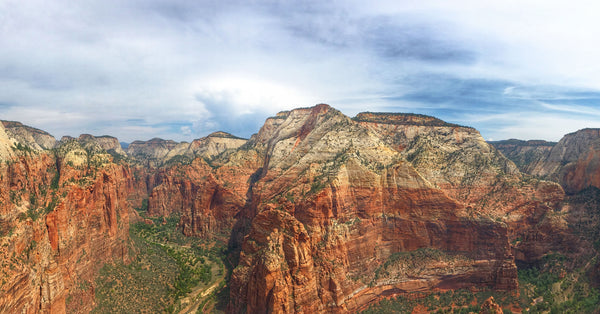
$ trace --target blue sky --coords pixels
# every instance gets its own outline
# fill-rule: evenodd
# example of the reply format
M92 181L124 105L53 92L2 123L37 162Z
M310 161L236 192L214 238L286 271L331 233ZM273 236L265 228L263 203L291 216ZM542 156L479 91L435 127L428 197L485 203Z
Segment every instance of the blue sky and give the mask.
M157 137L187 141L221 130L245 137L257 132L266 118L283 110L326 102L350 116L363 111L410 112L433 115L450 122L476 127L486 139L497 140L511 138L558 140L565 134L586 127L600 127L600 21L597 17L600 7L595 1L364 1L186 1L182 0L78 1L0 0L0 119L17 120L48 131L56 137L84 133L113 135L124 141Z

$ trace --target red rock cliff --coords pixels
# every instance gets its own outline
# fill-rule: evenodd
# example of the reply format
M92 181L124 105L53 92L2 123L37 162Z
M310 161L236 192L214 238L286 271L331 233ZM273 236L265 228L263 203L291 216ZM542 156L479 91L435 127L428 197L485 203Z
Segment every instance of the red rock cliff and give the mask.
M72 140L58 148L56 153L32 150L24 144L14 149L14 157L3 159L0 168L0 224L2 228L0 256L1 262L0 313L39 313L89 312L93 307L93 280L98 269L107 261L128 259L127 239L131 207L127 201L130 191L143 189L143 183L133 180L133 170L126 165L112 163L110 155L83 149L78 142Z
M506 225L486 218L474 218L467 214L466 207L427 179L378 133L349 119L326 105L284 112L270 119L251 142L256 150L264 154L264 164L251 188L250 201L243 210L251 219L250 227L243 241L239 263L232 276L230 312L339 312L354 311L384 295L444 288L459 288L473 286L484 286L508 290L516 288L516 269L511 253Z

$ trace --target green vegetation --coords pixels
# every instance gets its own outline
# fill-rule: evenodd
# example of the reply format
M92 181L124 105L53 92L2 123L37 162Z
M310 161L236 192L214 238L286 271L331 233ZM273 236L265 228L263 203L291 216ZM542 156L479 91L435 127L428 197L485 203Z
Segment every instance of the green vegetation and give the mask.
M393 254L379 267L375 271L375 275L373 279L370 283L370 286L375 286L379 278L389 278L399 266L412 270L404 275L409 276L415 276L427 270L427 266L428 264L440 261L449 262L468 259L465 256L456 254L450 254L434 248L421 248L416 250L408 252L398 252Z
M204 298L200 298L199 293L210 286L218 284L223 278L223 262L225 255L224 244L216 243L208 243L196 238L184 236L177 228L179 216L173 216L165 218L145 218L146 222L141 222L131 225L130 230L131 245L130 254L134 259L130 264L118 263L104 265L96 281L96 301L98 305L93 312L98 313L120 312L125 313L135 312L170 313L180 310L187 304L200 303L218 305L218 289ZM142 206L147 207L147 201Z
M526 309L528 313L594 313L600 309L600 295L597 289L591 286L584 267L581 267L574 270L568 271L566 265L568 258L561 254L550 254L544 257L540 265L533 267L519 270L519 280L521 292L521 298L520 303L522 308Z
M32 150L29 146L22 144L18 142L12 146L13 151L20 151L26 153L31 153L32 151Z
M119 163L128 161L128 157L117 153L115 149L111 149L107 150L108 155L109 153L113 158L113 162L118 164Z
M434 117L421 114L409 113L399 113L377 112L364 112L352 118L353 121L359 122L363 122L384 123L398 125L415 125L430 126L453 127L458 127L471 128L473 127L462 126L457 124L449 123Z
M361 313L365 314L386 313L411 313L415 307L419 307L432 313L452 313L456 314L463 313L480 313L482 305L489 296L494 296L495 302L502 306L508 306L516 301L516 297L509 293L486 291L475 292L464 289L459 290L433 293L428 294L422 293L416 293L406 296L398 296L395 298L381 300L378 304L372 305L367 309ZM509 310L505 310L505 313L513 313Z
M168 167L176 165L187 165L191 164L193 159L191 157L183 155L176 155L171 158L164 163L163 166Z
M60 174L58 170L57 169L53 169L54 175L51 182L50 187L53 190L57 190L59 186L60 176Z
M384 300L370 307L362 313L410 313L417 306L424 307L433 313L479 313L483 302L492 295L497 303L503 308L505 313L512 313L511 309L521 309L523 313L596 313L600 308L600 294L597 289L591 286L584 268L579 268L569 272L565 264L570 261L566 256L559 254L549 254L543 258L539 265L518 270L520 292L518 297L512 293L487 290L475 292L468 290L461 290L432 293L417 293ZM596 264L593 259L590 264ZM389 263L393 263L393 257Z

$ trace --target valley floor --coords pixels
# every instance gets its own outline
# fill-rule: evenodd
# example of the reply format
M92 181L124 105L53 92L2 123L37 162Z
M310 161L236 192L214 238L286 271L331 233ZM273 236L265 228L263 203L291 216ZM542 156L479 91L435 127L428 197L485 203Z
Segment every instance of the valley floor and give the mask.
M208 310L219 313L225 308L218 302L216 294L224 288L228 271L223 261L224 254L219 243L209 243L193 237L185 237L177 228L179 217L173 216L165 219L159 218L145 218L143 222L133 223L130 230L131 242L131 256L135 256L129 265L121 263L104 265L96 281L96 306L93 313L112 313L116 312L141 313L165 312L170 313L204 313Z

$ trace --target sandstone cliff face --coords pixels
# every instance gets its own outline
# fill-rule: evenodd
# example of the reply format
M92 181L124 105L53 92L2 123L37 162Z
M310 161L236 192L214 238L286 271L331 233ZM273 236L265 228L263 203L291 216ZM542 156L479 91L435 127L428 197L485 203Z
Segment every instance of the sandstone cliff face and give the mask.
M1 120L2 123L8 135L23 145L25 145L33 149L38 150L50 149L56 146L57 142L55 138L51 135L44 131L28 126L22 124L22 123L14 121L7 121Z
M559 183L567 193L573 194L581 191L590 186L600 187L600 129L584 129L566 135L557 143L552 143L541 141L525 141L512 140L492 143L507 156L518 164L522 164L521 169L525 172L532 175Z
M531 140L525 141L514 139L490 142L493 146L501 152L508 158L515 163L519 170L525 173L531 174L534 163L542 159L546 158L550 151L558 143L539 140Z
M192 143L183 142L179 143L170 140L154 139L147 141L135 141L130 144L127 151L129 155L142 162L147 166L153 167L168 166L173 163L188 162L197 157L201 157L211 159L228 150L236 149L246 143L246 139L239 138L224 132L214 132L206 137L192 141Z
M236 220L236 216L246 201L246 194L249 188L249 178L258 166L256 155L245 156L241 159L236 159L239 152L231 156L226 164L219 164L217 160L209 164L202 158L195 159L189 164L179 164L159 169L154 176L154 185L150 191L148 213L152 215L167 216L177 212L181 215L180 225L184 234L209 239L216 238L227 241Z
M12 313L65 312L89 312L93 307L93 280L96 272L104 263L115 259L128 260L127 244L130 207L127 198L132 189L141 189L135 182L131 182L132 170L127 165L111 163L112 157L108 154L86 150L76 139L62 143L55 152L32 150L14 150L14 158L4 158L0 167L0 223L2 230L0 245L2 280L0 288L0 312Z
M111 152L123 156L127 156L126 152L122 148L117 138L110 136L95 136L87 134L83 134L79 136L78 141L81 144L85 147L92 145L96 145L103 150L107 152Z
M518 259L535 260L548 251L547 237L527 236L532 232L538 234L538 224L559 207L564 197L564 192L558 184L546 181L541 181L520 173L513 163L485 141L476 129L446 124L434 118L418 115L390 114L362 113L353 119L373 131L399 152L421 175L436 187L444 191L447 195L463 204L471 216L485 216L507 223L511 242L518 238L528 240L519 242L516 248ZM561 231L556 230L546 236L551 237L567 231L561 223Z
M12 148L14 144L14 140L10 138L7 132L2 123L0 123L0 160L8 160L13 158L14 156L13 148Z
M508 290L516 288L516 269L511 253L506 225L489 219L470 216L464 204L450 197L443 184L433 174L421 174L417 163L409 161L402 153L397 141L391 141L378 130L353 121L326 105L284 112L267 120L260 132L249 141L254 150L264 155L264 162L251 187L250 202L242 211L253 219L243 241L239 263L232 275L230 311L244 309L248 312L334 312L353 311L385 294L431 290L435 288L460 288L468 286L486 286ZM408 144L421 132L432 126L414 126L412 139L400 139ZM450 131L445 136L457 140L461 139ZM508 170L518 173L509 161Z
M597 226L596 207L598 195L593 192L600 186L598 165L600 161L598 151L600 143L600 129L584 129L573 133L567 134L556 144L539 141L521 141L513 140L493 143L513 160L523 161L523 169L533 175L558 182L569 195L565 198L565 202L550 206L555 209L542 216L540 211L533 212L528 217L530 228L525 228L516 246L515 257L523 261L532 262L537 260L544 254L550 251L558 251L571 257L583 256L595 251L591 247L591 243L596 240L596 233L590 230L590 226ZM541 217L534 223L536 217Z
M160 165L162 161L169 151L176 147L178 143L174 141L170 140L165 140L157 138L152 139L147 141L135 141L129 144L127 150L127 154L141 161L144 161L146 166L156 167L156 166Z
M549 179L560 183L568 193L576 193L590 186L600 187L600 129L585 129L565 135L552 149L547 156L533 163L531 167L531 174Z
M326 104L279 113L266 121L261 130L248 141L218 132L188 144L157 139L133 142L126 151L147 168L131 166L120 160L117 139L84 135L76 139L65 137L53 153L15 147L16 140L0 127L0 156L10 162L1 164L0 221L4 276L8 283L3 283L0 311L88 311L92 306L93 293L90 285L95 271L111 258L127 260L126 244L131 205L138 208L147 196L150 215L180 214L180 227L186 235L227 240L240 260L232 275L230 312L354 312L385 295L480 286L509 291L517 288L515 259L531 263L553 249L577 243L564 236L568 225L558 208L565 194L559 185L521 174L513 163L486 142L476 130L422 115L361 113L352 120Z

